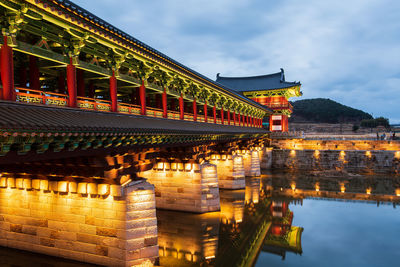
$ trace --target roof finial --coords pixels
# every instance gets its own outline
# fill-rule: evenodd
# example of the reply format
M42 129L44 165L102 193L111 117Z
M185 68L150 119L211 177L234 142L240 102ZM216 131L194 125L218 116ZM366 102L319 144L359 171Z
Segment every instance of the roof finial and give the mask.
M220 73L217 73L216 78L218 79L220 77Z
M281 75L280 82L285 82L284 69L282 68L280 68L281 72Z

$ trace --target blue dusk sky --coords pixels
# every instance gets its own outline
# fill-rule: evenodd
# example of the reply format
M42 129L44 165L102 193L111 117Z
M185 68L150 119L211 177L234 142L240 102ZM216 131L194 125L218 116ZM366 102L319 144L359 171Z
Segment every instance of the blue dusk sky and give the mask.
M306 1L284 0L279 1L251 0L154 0L147 1L119 0L72 0L77 4L124 31L183 64L214 80L217 72L224 76L245 76L260 75L278 72L280 68L284 68L287 81L301 81L304 96L296 99L315 98L329 98L346 105L366 111L375 117L382 116L389 118L392 123L400 123L400 0L312 0Z

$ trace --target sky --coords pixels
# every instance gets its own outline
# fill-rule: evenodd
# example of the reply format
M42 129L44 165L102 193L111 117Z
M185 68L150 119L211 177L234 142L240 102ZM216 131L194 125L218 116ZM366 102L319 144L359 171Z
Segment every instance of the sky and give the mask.
M389 118L391 123L400 123L400 0L308 0L304 1L294 0L268 1L260 0L72 0L77 4L129 34L181 63L214 80L218 72L223 76L246 76L261 75L279 72L280 68L284 68L287 81L301 81L303 96L296 99L328 98L369 113L375 117L382 116Z

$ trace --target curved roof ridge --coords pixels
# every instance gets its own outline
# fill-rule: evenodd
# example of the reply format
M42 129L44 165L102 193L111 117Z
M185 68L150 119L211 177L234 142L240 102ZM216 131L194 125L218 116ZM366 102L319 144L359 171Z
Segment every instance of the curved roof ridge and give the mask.
M245 79L262 78L276 76L281 76L281 72L277 72L277 73L268 74L260 75L250 76L238 77L234 77L220 76L220 73L217 74L217 79Z
M296 81L292 82L286 82L285 77L284 71L281 67L280 72L270 74L254 76L236 77L226 77L222 76L218 73L216 78L216 82L222 84L227 87L239 92L249 91L266 90L283 89L298 85L301 85L301 83Z

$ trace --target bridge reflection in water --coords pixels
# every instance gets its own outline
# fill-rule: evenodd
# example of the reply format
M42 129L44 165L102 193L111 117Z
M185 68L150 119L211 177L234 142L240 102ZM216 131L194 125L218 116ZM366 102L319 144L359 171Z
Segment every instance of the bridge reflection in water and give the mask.
M313 177L307 176L294 176L282 174L273 174L260 177L246 177L246 188L242 190L221 190L220 194L221 202L221 211L208 214L189 214L181 212L158 211L159 227L160 262L164 266L250 266L256 263L260 252L276 255L285 260L287 253L302 254L303 250L301 242L303 232L312 229L303 229L302 225L296 226L295 214L290 209L291 205L303 205L303 198L316 198L322 200L371 202L379 204L391 204L395 207L400 201L400 197L396 195L396 189L400 185L399 178L391 177L354 176L346 179Z

